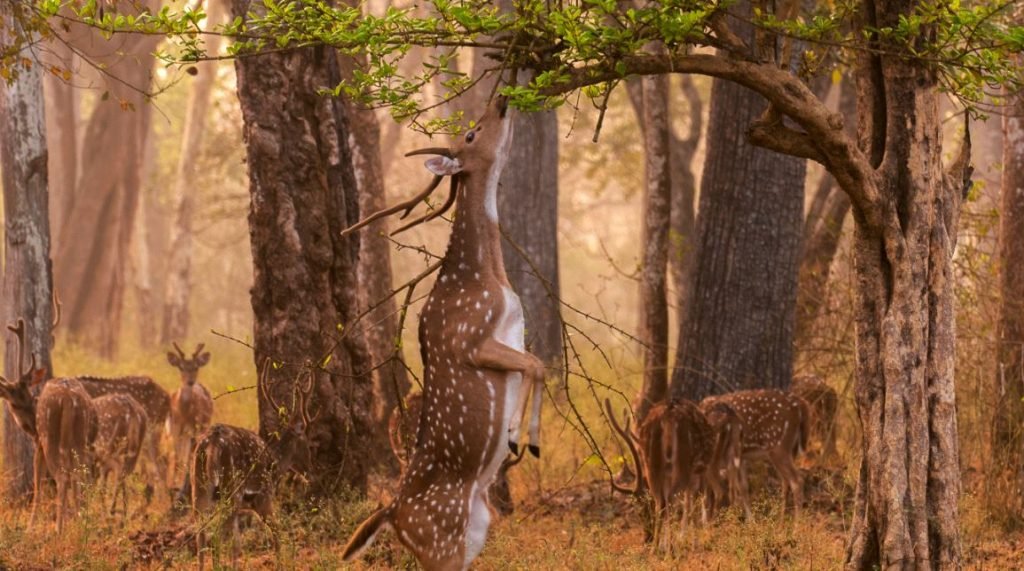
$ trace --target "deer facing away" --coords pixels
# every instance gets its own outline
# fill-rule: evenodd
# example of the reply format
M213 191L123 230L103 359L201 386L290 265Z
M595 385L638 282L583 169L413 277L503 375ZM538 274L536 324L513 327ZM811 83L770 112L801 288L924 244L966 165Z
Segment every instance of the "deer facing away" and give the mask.
M191 467L192 483L192 502L197 524L197 548L200 570L204 569L206 536L203 519L208 518L218 503L226 504L228 511L221 530L221 537L231 535L233 540L232 557L236 569L240 548L238 539L241 512L254 512L270 530L276 548L278 544L273 519L273 499L279 480L291 470L306 471L310 468L312 455L305 430L313 421L308 414L308 403L316 378L311 374L309 384L298 392L290 415L278 433L280 439L271 445L250 430L222 424L214 424L199 437L194 448ZM287 410L272 399L266 386L266 366L258 385L265 401L278 411Z
M144 444L148 427L148 420L144 408L132 398L122 394L114 394L92 399L97 414L98 432L94 447L98 479L105 483L112 479L114 484L114 490L110 512L115 514L119 493L121 498L122 524L127 517L127 478L134 470L139 456Z
M483 117L452 149L425 149L411 154L435 154L425 165L436 176L426 190L412 200L376 214L345 231L350 232L379 217L403 210L407 214L438 185L444 176L452 176L449 198L440 208L396 231L400 231L442 214L458 201L458 212L439 275L420 315L419 333L424 370L423 407L416 444L398 492L390 504L374 513L355 531L343 553L344 560L351 560L373 541L380 530L390 528L426 569L466 569L483 548L491 518L487 492L510 450L519 451L521 422L532 394L529 430L530 452L539 455L539 417L544 378L543 362L525 351L523 310L505 275L498 224L497 183L509 155L513 127L506 98L498 96L492 101Z
M190 358L186 355L178 345L174 343L175 352L167 352L167 361L181 372L181 387L171 396L169 413L166 423L166 429L172 444L172 454L168 469L168 487L179 487L179 473L187 469L187 464L190 460L196 437L211 425L213 411L213 400L208 390L198 382L198 370L210 362L210 352L203 352L204 344L199 344Z
M17 378L13 382L0 375L0 397L8 401L17 424L35 441L34 474L34 496L30 522L34 522L44 487L44 477L48 473L57 483L57 534L62 533L68 505L77 506L80 493L80 480L92 462L91 447L97 432L96 412L89 396L75 379L46 379L46 370L37 368L34 354L27 370L23 370L25 343L25 323L20 318L15 326L7 326L17 337L18 345ZM43 383L42 389L37 398L32 392L32 386Z

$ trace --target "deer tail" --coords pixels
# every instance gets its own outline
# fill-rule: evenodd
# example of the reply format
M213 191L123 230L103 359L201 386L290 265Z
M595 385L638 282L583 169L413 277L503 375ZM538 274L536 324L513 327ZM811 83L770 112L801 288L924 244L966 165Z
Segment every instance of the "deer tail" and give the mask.
M377 510L364 521L355 531L346 546L342 555L343 561L348 562L360 556L364 550L371 546L380 530L392 527L392 508L389 506Z

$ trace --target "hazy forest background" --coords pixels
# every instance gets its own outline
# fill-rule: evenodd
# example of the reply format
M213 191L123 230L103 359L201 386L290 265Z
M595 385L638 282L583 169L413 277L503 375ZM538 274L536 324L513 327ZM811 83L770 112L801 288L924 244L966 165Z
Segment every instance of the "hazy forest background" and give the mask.
M818 164L761 150L753 156L743 139L747 123L761 114L760 99L739 87L716 86L711 78L694 75L667 79L672 180L665 318L661 373L671 379L699 374L705 395L816 374L839 393L838 458L804 457L807 515L789 526L774 482L756 487L756 517L746 521L735 509L695 532L681 555L659 556L644 545L638 506L608 486L630 460L600 408L607 395L623 410L650 381L651 358L638 340L652 338L644 226L670 209L646 203L644 110L639 79L613 92L604 110L584 101L546 113L515 136L544 142L541 162L512 162L521 183L548 195L504 197L500 207L530 212L508 226L531 262L508 245L505 254L513 279L529 284L528 339L552 367L545 417L546 456L524 461L509 474L515 512L496 521L476 568L817 569L841 567L850 526L861 456L859 421L854 406L855 346L854 281L850 202ZM77 30L74 56L59 44L42 44L54 67L43 70L54 285L64 308L51 356L53 376L144 374L173 392L180 379L165 357L174 341L187 349L203 342L213 358L199 378L216 398L214 421L261 430L254 355L254 282L249 175L234 60L206 61L193 66L168 66L152 57L156 36L118 36L108 44L95 32ZM960 218L954 263L956 328L956 410L963 484L960 506L964 561L971 568L1020 568L1023 549L1021 482L992 446L1007 396L1024 394L1023 342L999 337L1000 312L1024 312L1017 297L1004 296L1000 230L1010 121L997 109L970 123L974 175ZM294 489L281 500L281 564L288 568L336 568L344 541L356 524L393 490L398 468L387 450L386 418L396 401L394 387L417 386L422 368L415 324L433 276L377 308L390 290L418 277L444 252L451 222L436 221L382 242L377 226L365 232L358 273L357 330L366 339L375 369L371 417L379 433L364 445L373 458L364 497L355 489L310 502ZM161 558L180 568L192 565L181 522L164 518L169 499L161 496L121 527L93 495L58 543L43 529L25 527L27 509L12 501L0 508L0 568L128 568ZM385 109L370 113L352 108L349 126L379 142L380 193L359 195L361 215L410 196L430 179L419 158L402 157L409 150L446 141L393 122ZM852 78L842 70L821 77L812 89L853 122ZM940 105L946 163L954 163L964 134L963 110L949 97ZM411 566L413 560L392 540L379 541L364 563L380 568ZM246 566L273 567L271 542L257 527L246 534ZM443 117L454 108L478 109L489 94L483 85L430 114ZM26 483L0 454L0 471L13 498ZM409 370L389 361L396 326L401 326L400 355ZM704 287L714 299L688 303L686 287ZM423 87L427 100L441 101L446 88L437 83ZM225 21L227 6L209 0L210 20ZM679 350L681 336L718 347ZM697 247L718 253L693 268ZM481 62L460 58L454 65L466 72ZM144 485L140 474L131 480L136 502ZM530 282L537 271L557 292ZM429 58L430 50L418 48L407 61ZM387 6L379 0L365 9L381 15ZM5 420L5 442L19 428ZM690 284L722 278L720 287ZM6 341L9 371L15 344ZM714 135L721 150L708 150Z

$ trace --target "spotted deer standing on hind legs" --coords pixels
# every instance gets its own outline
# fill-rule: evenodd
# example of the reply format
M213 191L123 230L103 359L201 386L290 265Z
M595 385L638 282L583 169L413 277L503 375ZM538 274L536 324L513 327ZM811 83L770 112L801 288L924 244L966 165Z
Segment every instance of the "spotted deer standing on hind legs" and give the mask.
M539 457L539 420L545 368L538 358L525 351L523 312L518 298L512 290L503 266L497 208L497 185L510 151L512 123L506 98L498 96L492 101L481 120L452 148L432 148L409 153L437 155L425 162L435 178L425 191L409 201L376 214L346 230L347 234L382 216L404 210L406 215L438 185L444 176L451 176L450 196L441 208L398 229L396 233L438 216L458 201L458 211L439 275L420 315L419 333L424 370L423 406L416 444L398 492L390 504L374 513L356 530L344 551L343 558L350 561L370 545L380 530L390 527L426 570L466 569L483 549L491 517L487 500L488 489L509 451L519 451L521 421L532 393L529 439L529 452Z

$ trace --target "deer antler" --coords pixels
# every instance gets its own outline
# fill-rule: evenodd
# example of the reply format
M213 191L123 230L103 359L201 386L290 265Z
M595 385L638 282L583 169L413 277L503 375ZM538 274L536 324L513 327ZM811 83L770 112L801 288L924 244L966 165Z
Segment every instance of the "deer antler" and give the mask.
M203 343L199 343L196 348L191 358L193 360L195 360L199 355L205 346L205 344Z
M271 367L271 360L269 357L264 360L264 365L257 383L259 393L273 408L278 415L281 407L273 398L270 394L267 385L267 379L269 371Z
M52 300L54 312L54 317L52 322L51 329L56 329L61 322L62 314L62 305L56 288L54 288L52 292Z
M632 491L624 487L619 485L612 480L611 483L613 490L621 493L639 496L644 492L644 482L640 457L634 441L635 437L630 430L630 422L629 417L624 414L625 419L625 429L620 425L614 413L609 399L605 398L605 407L611 423L614 429L626 442L632 456L637 475L636 485Z
M428 222L448 211L454 205L457 195L458 179L453 177L451 180L449 195L445 203L440 208L409 223L391 232L391 236L395 235L409 229L422 223Z
M375 213L340 232L342 237L346 236L379 219L403 210L405 211L401 218L405 218L411 212L413 208L432 193L440 184L443 178L441 175L435 175L431 183L422 191L410 199Z
M35 355L31 353L30 366L28 370L22 370L22 366L24 362L25 342L25 324L24 319L19 318L16 325L8 325L8 329L15 334L18 342L18 353L16 369L18 379L14 382L19 382L21 378L36 369L37 364ZM1 379L10 384L12 382L2 376Z
M188 359L187 358L187 356L177 343L178 342L172 342L173 347L174 347L180 356L182 360Z
M298 408L299 416L302 421L304 429L313 423L319 416L323 409L318 410L316 415L310 417L308 413L308 408L309 398L315 390L316 383L315 380L315 371L309 370L309 381L307 385L304 389L300 389L298 393Z

